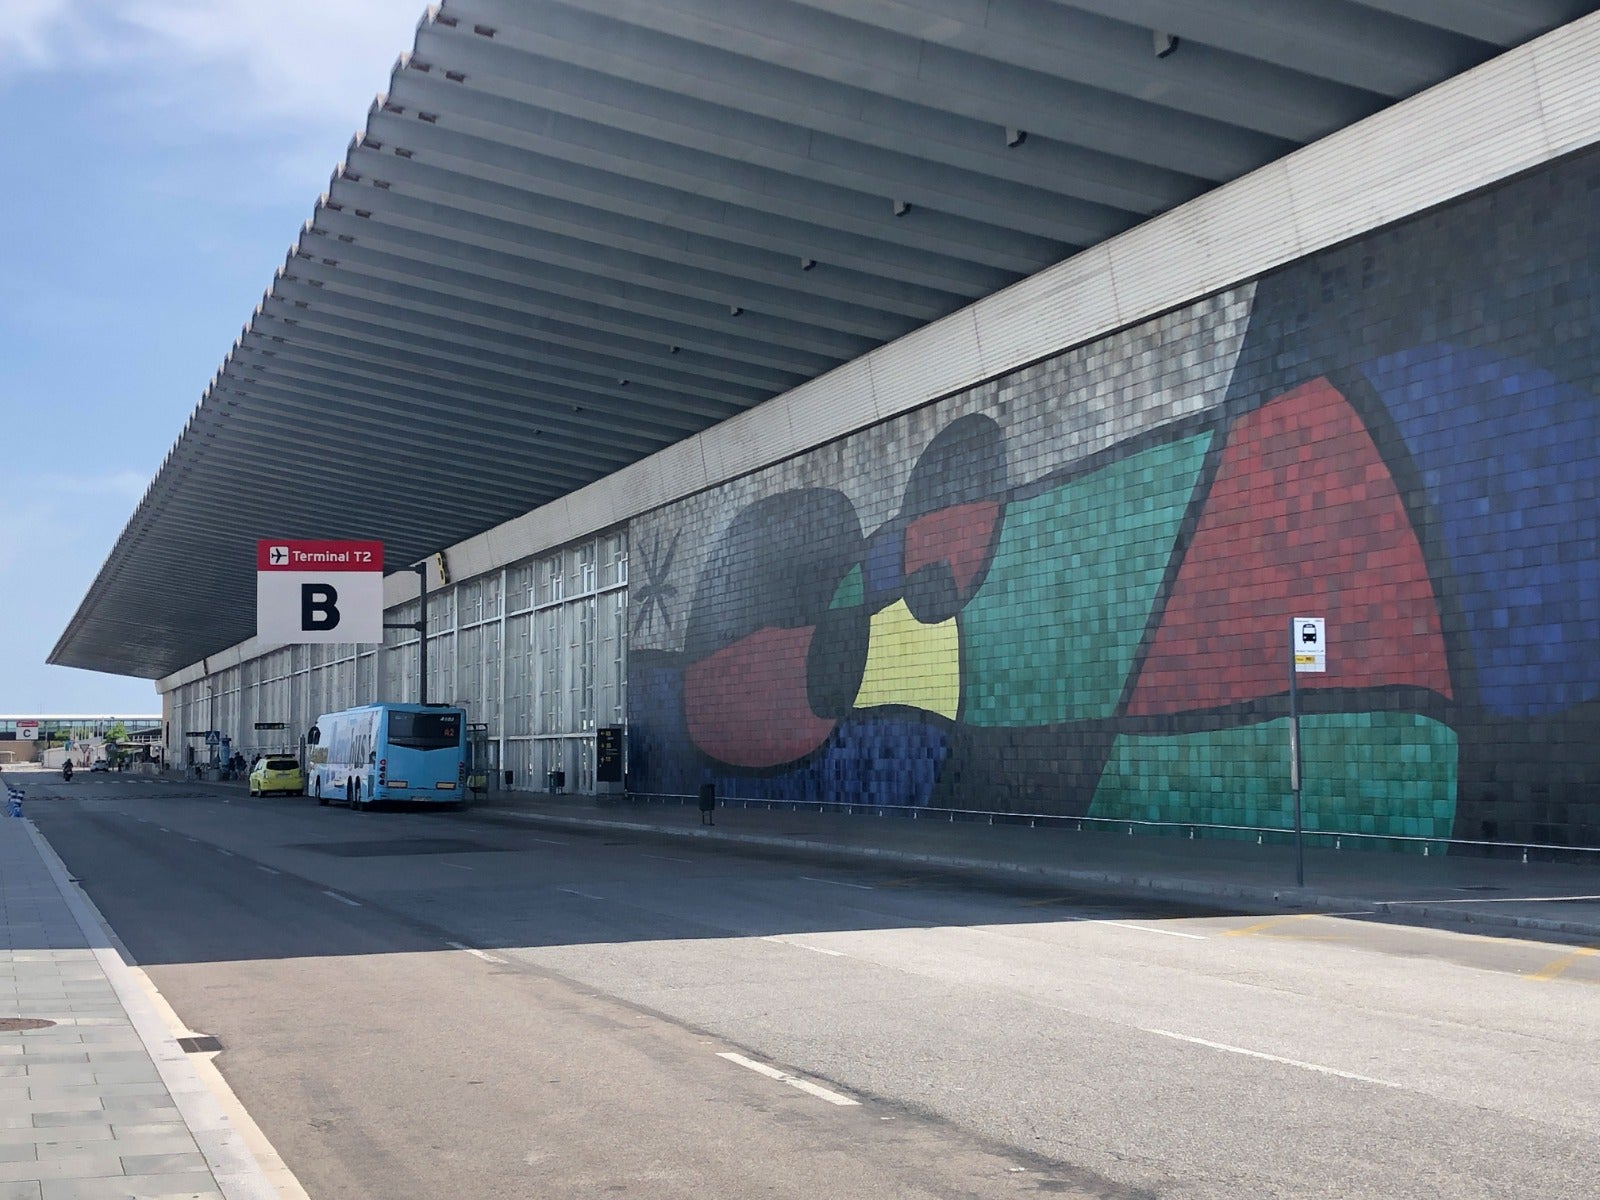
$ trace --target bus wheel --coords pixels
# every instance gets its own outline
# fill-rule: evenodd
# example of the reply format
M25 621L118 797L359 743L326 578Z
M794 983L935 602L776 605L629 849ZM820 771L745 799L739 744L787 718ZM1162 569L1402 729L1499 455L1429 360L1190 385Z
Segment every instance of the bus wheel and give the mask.
M329 806L329 800L322 793L320 778L315 781L313 788L313 793L319 806Z

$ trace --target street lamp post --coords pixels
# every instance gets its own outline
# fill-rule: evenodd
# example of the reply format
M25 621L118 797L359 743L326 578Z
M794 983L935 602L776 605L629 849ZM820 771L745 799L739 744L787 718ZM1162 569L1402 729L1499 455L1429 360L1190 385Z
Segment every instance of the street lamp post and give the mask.
M384 628L415 629L419 634L419 704L428 704L428 674L427 629L428 609L427 562L412 564L410 569L419 576L419 620L415 622L384 623Z

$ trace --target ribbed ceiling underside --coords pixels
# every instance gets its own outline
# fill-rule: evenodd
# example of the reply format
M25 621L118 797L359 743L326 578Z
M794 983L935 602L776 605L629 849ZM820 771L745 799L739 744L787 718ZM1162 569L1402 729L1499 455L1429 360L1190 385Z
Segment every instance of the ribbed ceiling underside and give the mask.
M391 569L542 505L1596 7L1573 0L450 0L429 14L259 307L195 410L49 659L55 663L157 678L254 635L254 541L262 536L382 538Z

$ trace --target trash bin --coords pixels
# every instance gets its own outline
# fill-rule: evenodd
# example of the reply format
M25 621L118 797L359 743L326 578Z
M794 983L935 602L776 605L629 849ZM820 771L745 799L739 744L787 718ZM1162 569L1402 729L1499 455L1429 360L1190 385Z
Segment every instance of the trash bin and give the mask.
M548 790L552 793L560 793L565 787L565 771L560 769L551 769L548 773Z

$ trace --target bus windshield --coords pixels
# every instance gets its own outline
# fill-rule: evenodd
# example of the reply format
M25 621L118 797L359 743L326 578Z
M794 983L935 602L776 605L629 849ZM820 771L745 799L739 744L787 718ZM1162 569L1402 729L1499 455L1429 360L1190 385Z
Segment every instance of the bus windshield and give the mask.
M460 713L454 712L414 712L390 711L387 742L394 746L423 750L433 750L458 747L461 739Z

